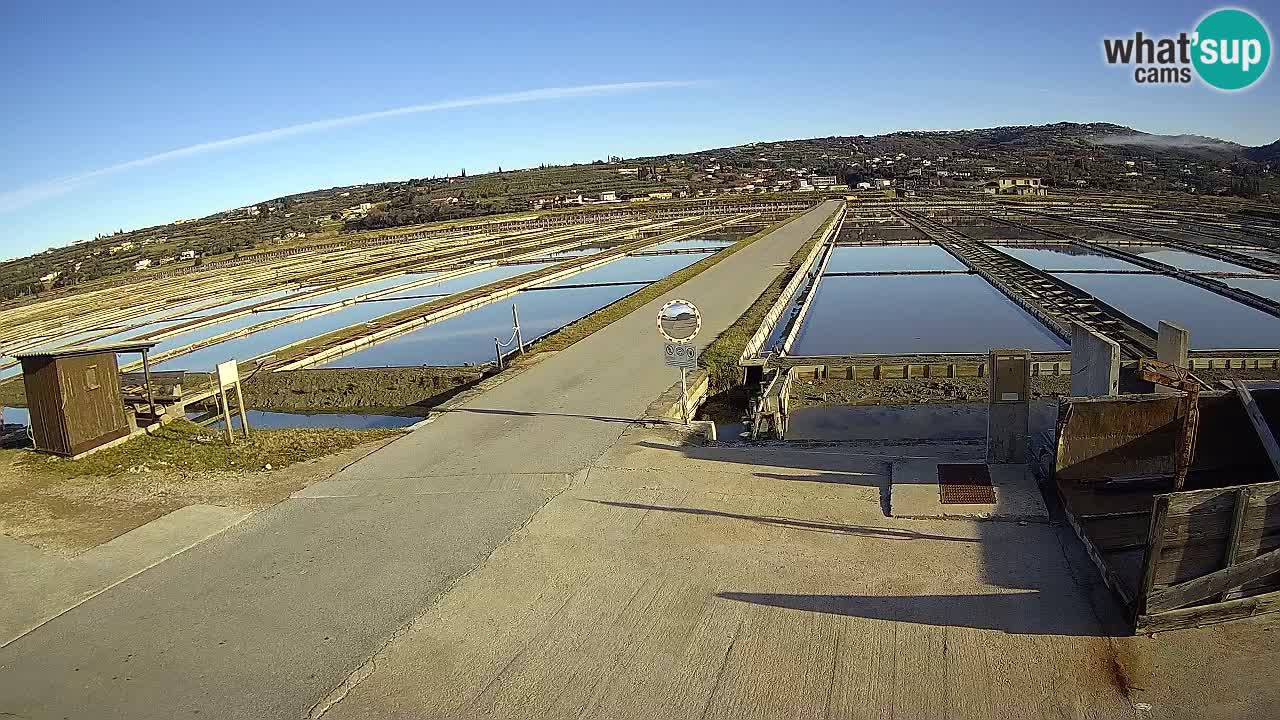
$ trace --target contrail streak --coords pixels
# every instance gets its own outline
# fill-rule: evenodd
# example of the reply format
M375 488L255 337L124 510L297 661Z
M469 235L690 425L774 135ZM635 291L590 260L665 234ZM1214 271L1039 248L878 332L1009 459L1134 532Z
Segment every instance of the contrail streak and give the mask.
M393 117L472 107L521 103L575 97L694 86L694 81L660 80L546 88L449 100L315 121L182 147L94 170L0 193L0 213L16 210L41 200L65 193L91 180L168 161L249 145L265 143L304 134L347 127Z

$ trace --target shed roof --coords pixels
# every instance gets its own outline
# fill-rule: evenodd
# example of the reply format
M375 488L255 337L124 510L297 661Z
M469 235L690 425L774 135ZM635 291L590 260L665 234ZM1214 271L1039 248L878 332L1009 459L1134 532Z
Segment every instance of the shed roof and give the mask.
M13 354L16 359L42 359L89 355L107 353L133 353L151 350L158 343L141 341L110 344L88 345L73 345L34 351Z

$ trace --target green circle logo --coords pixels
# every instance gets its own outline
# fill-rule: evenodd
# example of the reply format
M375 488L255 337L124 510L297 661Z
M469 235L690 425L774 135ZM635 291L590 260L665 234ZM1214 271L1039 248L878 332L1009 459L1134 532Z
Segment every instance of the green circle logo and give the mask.
M1227 91L1246 88L1263 76L1269 62L1271 45L1269 33L1263 23L1250 13L1237 9L1220 9L1209 14L1196 26L1192 61L1201 79L1213 87Z

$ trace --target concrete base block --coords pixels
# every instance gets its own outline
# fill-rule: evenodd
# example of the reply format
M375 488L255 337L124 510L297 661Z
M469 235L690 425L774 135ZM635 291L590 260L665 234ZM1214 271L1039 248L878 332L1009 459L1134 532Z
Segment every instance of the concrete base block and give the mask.
M1003 403L997 402L989 405L988 416L987 461L991 463L1022 463L1027 461L1029 436L1029 402Z
M1071 350L1072 395L1078 397L1092 397L1113 395L1118 394L1119 384L1120 349L1118 343L1078 323L1074 327Z
M1160 320L1158 328L1157 350L1156 359L1169 364L1184 368L1188 367L1189 333L1185 328ZM1160 385L1155 385L1155 392L1170 394L1181 392L1176 389Z

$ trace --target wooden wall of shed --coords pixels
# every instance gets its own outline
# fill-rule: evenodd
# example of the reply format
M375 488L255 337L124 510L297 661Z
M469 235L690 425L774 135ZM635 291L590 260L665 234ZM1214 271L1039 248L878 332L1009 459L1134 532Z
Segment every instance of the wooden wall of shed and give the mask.
M114 352L89 355L48 358L29 358L23 360L24 384L30 411L33 440L37 450L63 455L76 455L128 434L129 426L122 402L117 361Z
M1174 450L1181 422L1178 411L1179 397L1171 395L1132 395L1106 398L1067 398L1059 404L1058 451L1055 463L1055 477L1061 481L1075 481L1127 475L1172 474ZM1240 402L1233 392L1205 392L1200 395L1200 427L1193 470L1216 470L1213 484L1219 487L1274 479L1264 451Z
M24 387L28 406L34 447L38 450L65 455L71 454L70 443L65 426L57 368L53 359L31 358L22 360Z
M71 454L78 454L128 433L128 422L125 415L120 387L117 361L115 353L102 353L91 355L79 355L57 358L57 363ZM90 375L94 382L90 385Z

